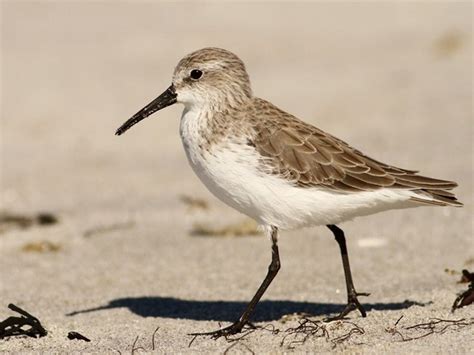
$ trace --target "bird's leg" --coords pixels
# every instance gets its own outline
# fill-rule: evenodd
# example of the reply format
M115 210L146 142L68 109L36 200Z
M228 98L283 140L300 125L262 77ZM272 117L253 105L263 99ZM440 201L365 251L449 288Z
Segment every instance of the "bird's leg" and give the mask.
M256 306L262 296L277 274L280 268L280 261L277 240L278 229L272 226L270 234L272 245L272 259L266 276L256 293L251 300L238 320L229 326L216 331L200 333L194 333L189 335L209 335L216 339L220 337L235 334L241 332L245 325L249 325L253 327L249 322L249 318L253 313Z
M356 292L353 282L350 267L344 232L339 228L335 225L326 225L333 233L335 238L339 245L341 254L345 277L346 283L347 293L348 299L348 303L341 313L335 317L328 319L331 320L340 319L344 318L347 314L356 309L358 309L363 317L366 317L366 312L362 306L359 302L357 296L369 296L369 293L360 293Z

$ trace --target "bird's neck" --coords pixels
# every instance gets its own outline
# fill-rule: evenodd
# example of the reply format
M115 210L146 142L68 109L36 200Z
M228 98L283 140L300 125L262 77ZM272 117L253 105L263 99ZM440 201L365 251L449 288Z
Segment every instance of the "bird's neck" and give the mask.
M180 135L186 148L204 150L209 149L212 145L221 143L227 137L234 134L238 130L239 120L239 112L233 108L228 106L227 107L218 109L215 107L204 106L185 106L181 119L180 128Z

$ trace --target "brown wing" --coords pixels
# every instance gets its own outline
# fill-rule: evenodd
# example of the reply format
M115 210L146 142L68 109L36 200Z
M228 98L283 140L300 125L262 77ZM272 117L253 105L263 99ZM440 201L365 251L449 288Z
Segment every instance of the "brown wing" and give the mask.
M256 135L253 143L258 151L267 158L275 173L292 181L299 186L305 187L324 186L331 189L344 192L370 191L388 187L422 190L432 196L440 197L441 201L448 200L452 203L455 199L454 195L448 191L458 185L454 182L445 181L417 175L416 171L399 168L385 164L368 157L359 151L351 147L347 143L293 117L283 112L278 110L279 118L283 113L286 119L265 120L265 124L258 125Z

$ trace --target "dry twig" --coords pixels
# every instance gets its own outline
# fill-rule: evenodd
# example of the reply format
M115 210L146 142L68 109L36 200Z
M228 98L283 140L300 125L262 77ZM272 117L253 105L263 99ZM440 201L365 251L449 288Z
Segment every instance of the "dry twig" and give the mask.
M471 325L474 325L474 318L468 320L464 319L454 320L435 318L431 318L428 322L420 323L402 328L409 332L402 333L397 327L398 324L402 317L400 317L393 327L389 327L384 330L391 334L400 336L402 342L411 341L427 337L433 334L444 334L448 329L452 329L456 331ZM408 334L410 333L416 333L414 334Z

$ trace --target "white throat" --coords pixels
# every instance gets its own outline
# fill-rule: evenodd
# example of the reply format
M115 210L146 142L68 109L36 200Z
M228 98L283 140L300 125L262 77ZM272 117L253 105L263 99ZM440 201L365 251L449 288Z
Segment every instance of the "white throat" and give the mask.
M203 109L197 105L185 105L181 118L180 125L180 135L187 156L191 165L195 164L199 164L199 162L202 158L202 150L205 139L203 134L207 129L209 115L207 110Z

